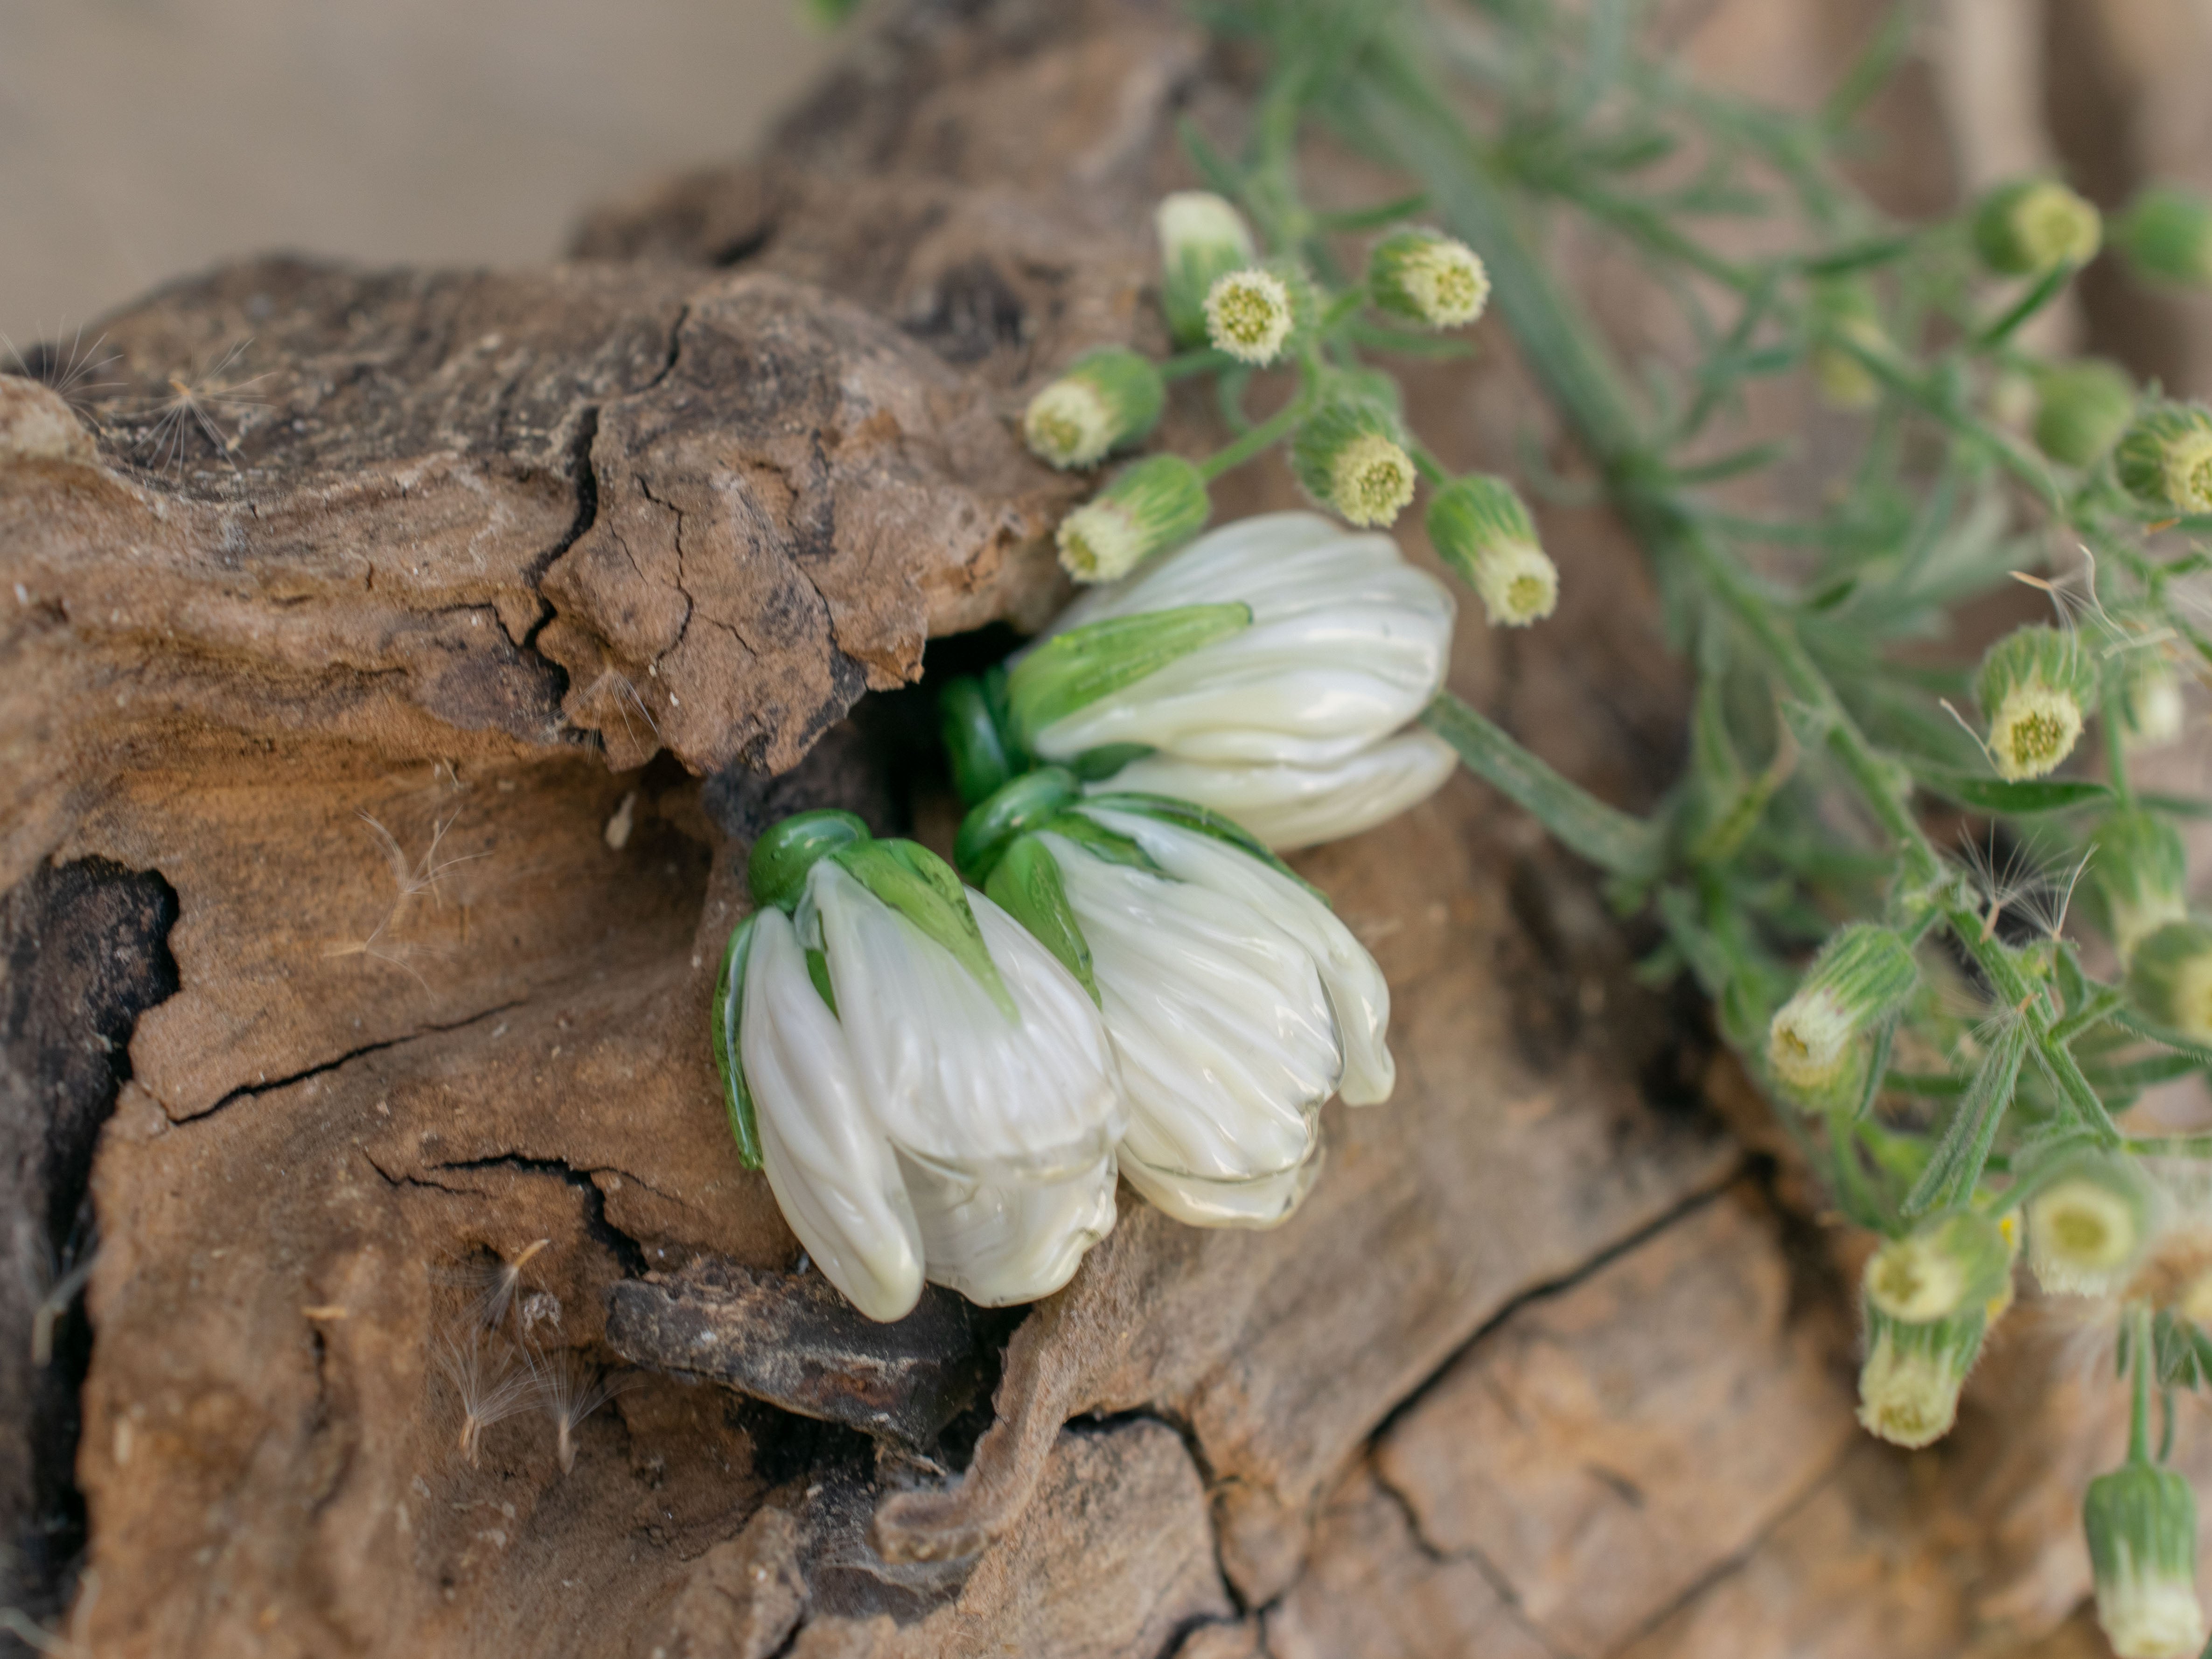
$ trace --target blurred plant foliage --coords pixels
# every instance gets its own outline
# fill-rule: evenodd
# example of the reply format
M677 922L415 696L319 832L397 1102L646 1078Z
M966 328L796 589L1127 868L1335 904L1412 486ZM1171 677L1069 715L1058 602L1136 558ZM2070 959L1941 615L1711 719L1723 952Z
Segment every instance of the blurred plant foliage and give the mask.
M1649 976L1692 975L1850 1219L1889 1240L1869 1270L1863 1419L1887 1438L1925 1444L1950 1426L1960 1380L2010 1299L2013 1258L2025 1248L2045 1290L2104 1297L2137 1419L2127 1474L2159 1463L2144 1427L2153 1399L2212 1378L2212 1184L2195 1177L2212 1137L2135 1137L2117 1121L2143 1090L2212 1063L2212 933L2191 918L2176 822L2205 808L2134 788L2128 758L2179 734L2183 685L2212 664L2192 586L2212 513L2212 416L2139 391L2112 364L2042 361L2021 341L2105 239L2096 210L2054 179L2022 179L1936 223L1898 224L1845 178L1860 116L1910 46L1910 15L1896 11L1815 111L1785 112L1704 86L1646 46L1642 7L1620 0L1479 0L1437 9L1382 0L1229 0L1200 8L1212 31L1261 47L1267 69L1246 147L1232 156L1187 135L1209 187L1243 207L1270 255L1312 274L1321 321L1296 344L1299 412L1348 385L1393 402L1367 357L1439 345L1363 313L1337 256L1341 234L1414 217L1436 222L1479 253L1504 326L1650 563L1669 635L1697 671L1686 770L1656 814L1638 820L1593 799L1449 696L1427 717L1474 769L1610 873L1619 909L1655 913L1664 932ZM2142 1565L2174 1559L2175 1504L2106 1496L2087 1510L2106 1627L2122 1652L2196 1652L2205 1638L2192 1587ZM1698 356L1629 371L1542 252L1570 219L1628 249L1680 307ZM1723 505L1720 489L1794 457L1786 441L1728 444L1758 381L1799 373L1864 428L1839 475L1787 491L1818 511L1762 517ZM2212 207L2160 187L2109 229L2118 254L2154 280L2212 279ZM1401 171L1417 196L1364 215L1319 211L1300 194L1297 144L1313 123ZM1980 665L1945 656L1954 611L2019 580L2045 589L2053 621L2002 640ZM2075 884L2110 947L2086 953L2069 934ZM1247 370L1215 356L1224 407L1240 426ZM1410 433L1401 439L1432 487L1445 475ZM1963 855L1928 826L1972 824Z

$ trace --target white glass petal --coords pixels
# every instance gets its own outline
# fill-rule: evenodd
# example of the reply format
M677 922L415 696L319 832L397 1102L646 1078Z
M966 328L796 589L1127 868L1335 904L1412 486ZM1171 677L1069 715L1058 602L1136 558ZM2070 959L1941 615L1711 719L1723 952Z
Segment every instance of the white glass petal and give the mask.
M856 1075L874 1117L896 1145L927 1165L989 1180L1051 1180L1095 1166L1122 1133L1127 1114L1103 1022L1084 989L1046 949L982 894L969 890L969 902L1019 1014L1010 1020L957 958L828 859L810 872L808 894L819 916L830 975Z
M1166 872L1218 893L1242 897L1310 952L1335 1014L1346 1063L1338 1091L1348 1105L1368 1105L1387 1100L1395 1085L1395 1065L1386 1042L1389 1009L1389 988L1372 957L1334 915L1314 894L1248 854L1203 834L1137 814L1085 804L1082 812L1103 825L1134 840Z
M1123 1178L1164 1213L1189 1225L1262 1230L1280 1224L1294 1212L1318 1176L1323 1160L1323 1145L1317 1134L1307 1159L1292 1169L1246 1182L1217 1182L1152 1168L1123 1148L1120 1171Z
M1315 1143L1319 1109L1336 1088L1342 1061L1333 1010L1310 951L1244 897L1099 860L1057 835L1043 837L1061 868L1066 895L1092 952L1094 975L1133 1109L1123 1151L1153 1169L1217 1183L1245 1182L1291 1170L1307 1160Z
M980 1305L996 1306L1034 1301L1060 1288L1072 1277L1086 1250L1112 1230L1115 1218L1115 1163L1108 1155L1050 1181L990 1182L933 1168L908 1157L901 1159L922 1232L929 1280L956 1290Z
M1319 765L1343 760L1411 720L1441 688L1448 660L1455 601L1440 582L1407 564L1389 536L1350 533L1310 514L1290 514L1246 520L1201 538L1125 582L1092 592L1064 612L1053 632L1099 620L1193 604L1238 601L1252 606L1254 624L1237 635L1193 652L1127 687L1058 720L1035 737L1039 753L1060 759L1105 744L1142 743L1189 759Z
M772 908L758 915L748 953L739 1030L740 1051L760 1130L764 1170L784 1216L817 1266L862 1313L880 1322L899 1319L914 1308L923 1284L922 1238L892 1146L869 1116L842 1031L813 987L792 922Z
M1134 761L1103 781L1090 786L1091 791L1139 790L1176 796L1223 812L1279 852L1314 845L1361 832L1424 800L1453 775L1459 759L1448 743L1427 729L1415 726L1328 766L1212 763L1158 753Z

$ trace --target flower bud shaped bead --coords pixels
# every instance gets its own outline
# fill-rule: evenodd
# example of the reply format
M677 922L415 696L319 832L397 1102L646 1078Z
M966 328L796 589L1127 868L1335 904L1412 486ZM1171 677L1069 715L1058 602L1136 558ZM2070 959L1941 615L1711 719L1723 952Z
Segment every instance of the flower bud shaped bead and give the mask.
M2142 411L2120 441L2114 459L2121 483L2151 510L2187 516L2212 513L2212 413L2198 404L2160 402Z
M1796 993L1770 1022L1766 1056L1774 1075L1794 1092L1810 1095L1822 1091L1849 1062L1852 1040L1902 1005L1918 983L1918 969L1902 938L1890 929L1861 922L1839 929L1826 945Z
M2033 430L2036 444L2045 454L2069 465L2086 470L2103 459L2127 429L2138 400L2134 381L2117 365L2102 358L2086 358L2044 369L2035 376L2034 386L2038 402Z
M1521 627L1548 617L1557 605L1558 570L1539 545L1533 520L1516 492L1502 478L1477 475L1458 479L1438 492L1431 503L1426 522L1429 536L1439 556L1479 593L1492 625Z
M1409 565L1389 537L1356 534L1311 514L1275 514L1231 524L1146 566L1127 580L1085 593L1012 666L1007 696L1019 742L1044 760L1082 765L1094 788L1141 791L1186 799L1227 816L1277 849L1338 838L1376 824L1429 795L1457 769L1455 751L1414 721L1440 689L1448 664L1455 604L1443 583Z
M1257 253L1250 232L1236 208L1223 198L1206 191L1184 191L1167 195L1156 210L1155 224L1163 258L1163 301L1172 337L1179 346L1194 346L1206 340L1206 300L1213 284L1223 274L1250 264Z
M1191 463L1176 455L1148 456L1124 468L1097 495L1062 520L1056 535L1060 565L1079 582L1103 582L1124 577L1157 553L1187 542L1204 529L1211 508L1206 480Z
M2133 1164L2118 1157L2085 1156L2071 1159L2029 1198L2025 1206L2027 1257L2039 1285L2049 1294L2099 1296L2112 1294L2125 1285L2150 1242L2154 1229L2155 1193Z
M1115 449L1140 440L1156 426L1164 404L1164 386L1157 368L1140 354L1121 348L1105 348L1086 354L1030 400L1024 418L1024 438L1033 454L1062 470L1091 466Z
M1979 1352L1985 1331L1984 1315L1977 1307L1925 1323L1902 1322L1871 1306L1866 1310L1868 1352L1859 1377L1859 1421L1881 1440L1913 1449L1930 1445L1948 1432L1954 1423L1960 1389Z
M1206 338L1214 348L1240 362L1255 366L1270 365L1281 355L1296 326L1297 316L1291 279L1274 270L1255 266L1229 272L1217 278L1206 295L1204 312Z
M2011 276L2039 274L2057 267L2081 265L2095 256L2102 240L2101 217L2094 206L2063 185L2050 179L2021 180L1999 188L1985 198L1976 216L1973 230L1977 249L1991 270Z
M1340 1088L1349 1103L1372 1104L1389 1094L1395 1071L1386 1046L1389 992L1372 959L1312 892L1232 828L1183 802L1116 793L1076 805L1012 842L992 868L988 888L1091 976L1133 1107L1129 1131L1120 1149L1121 1175L1166 1212L1193 1225L1268 1227L1288 1218L1320 1169L1319 1109Z
M2187 921L2185 852L2179 836L2172 826L2138 809L2115 814L2098 828L2089 872L2113 945L2124 962L2130 960L2142 940L2168 924Z
M1370 260L1367 281L1371 301L1378 310L1436 331L1460 327L1475 322L1486 307L1490 291L1490 280L1480 258L1464 243L1428 228L1407 228L1388 235L1377 245Z
M2133 1461L2090 1482L2082 1514L2092 1563L2099 1622L2118 1659L2196 1659L2207 1640L2206 1620L2195 1589L2197 1530L2195 1498L2185 1479L2176 1471Z
M1059 1287L1114 1221L1114 1151L1127 1121L1109 1039L1086 992L1036 939L913 842L873 841L849 814L809 813L779 825L756 847L751 875L763 907L734 936L716 1018L716 1058L729 1079L742 1150L750 1118L762 1164L788 1223L825 1275L869 1317L893 1321L911 1310L926 1278L989 1305L1033 1300Z
M2131 1000L2150 1020L2198 1046L2212 1046L2212 927L2194 921L2178 921L2153 930L2137 942L2129 963L2128 988Z
M1291 453L1292 468L1303 485L1315 499L1358 526L1388 526L1413 499L1417 475L1413 462L1401 442L1397 421L1382 404L1364 398L1332 398L1303 423L1293 440Z
M2152 185L2142 191L2130 205L2117 228L2116 243L2137 272L2157 280L2200 289L2212 288L2212 202L2198 193L2170 185Z
M1960 1213L1928 1223L1906 1237L1890 1240L1868 1261L1863 1277L1863 1292L1868 1305L1893 1319L1909 1324L1924 1324L1965 1310L1985 1310L2009 1277L2013 1253L1997 1222L1979 1214Z
M2094 701L2094 666L2072 634L2039 625L2019 629L1990 647L1977 676L1977 699L1990 724L1987 748L1999 775L2009 781L2039 778L2054 770L2073 750Z

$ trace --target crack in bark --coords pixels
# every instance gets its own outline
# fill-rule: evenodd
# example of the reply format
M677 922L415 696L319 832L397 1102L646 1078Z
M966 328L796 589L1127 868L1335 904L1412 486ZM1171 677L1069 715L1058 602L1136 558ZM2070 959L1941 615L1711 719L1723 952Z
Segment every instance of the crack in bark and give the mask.
M1736 1160L1710 1182L1696 1188L1657 1217L1598 1250L1563 1274L1528 1285L1516 1292L1392 1407L1365 1440L1368 1446L1375 1444L1431 1392L1465 1355L1527 1306L1564 1294L1713 1201L1751 1170L1748 1158Z
M636 1178L611 1165L580 1168L557 1158L536 1158L520 1153L509 1152L471 1159L444 1161L428 1166L434 1170L464 1170L501 1168L556 1176L584 1196L586 1231L613 1255L626 1273L635 1278L648 1272L650 1264L641 1244L635 1237L615 1226L607 1218L605 1192L592 1177L598 1173L611 1173L633 1181ZM636 1183L653 1191L641 1181Z
M233 1089L202 1110L178 1116L163 1103L163 1111L177 1127L205 1121L243 1098L256 1097L336 1071L359 1058L409 1044L427 1036L454 1032L523 1006L527 999L505 1002L450 1024L429 1024L401 1036L359 1046L327 1060L279 1078L264 1079Z
M1517 1592L1505 1574L1480 1550L1471 1547L1459 1551L1446 1551L1427 1535L1420 1516L1409 1496L1389 1480L1378 1462L1370 1458L1368 1468L1378 1490L1401 1511L1415 1547L1424 1559L1437 1565L1464 1565L1473 1567L1490 1587L1507 1614L1525 1634L1553 1659L1574 1659L1553 1644L1525 1610Z

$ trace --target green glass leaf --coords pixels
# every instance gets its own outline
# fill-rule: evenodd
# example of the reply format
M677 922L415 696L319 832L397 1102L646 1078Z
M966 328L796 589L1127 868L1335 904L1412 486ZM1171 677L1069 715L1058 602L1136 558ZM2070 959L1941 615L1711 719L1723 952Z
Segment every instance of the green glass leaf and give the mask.
M1061 836L1099 859L1165 878L1165 873L1134 840L1099 824L1079 812L1067 812L1040 824L1039 830Z
M1048 766L1012 780L992 793L964 816L955 837L955 859L960 869L979 884L986 881L996 860L1013 838L1059 813L1079 798L1079 789L1073 774L1064 767Z
M748 916L731 934L720 964L710 1014L710 1034L713 1056L722 1085L730 1126L744 1168L757 1170L762 1167L762 1152L754 1104L744 1072L739 1039L746 960L758 913Z
M1088 992L1095 1005L1102 1002L1094 976L1091 953L1067 897L1060 865L1048 848L1033 834L1014 839L999 858L984 888L988 896L1017 919L1066 966Z
M875 895L949 951L975 978L1009 1019L1018 1021L1019 1012L983 939L958 875L937 855L911 841L887 840L856 843L832 854L842 866Z
M850 845L868 841L871 835L864 822L853 813L834 809L823 809L792 815L763 833L754 844L748 862L748 882L758 903L774 905L790 914L805 890L807 873L819 860Z
M1178 798L1144 792L1108 792L1086 797L1084 805L1129 811L1206 836L1248 854L1305 890L1328 906L1328 896L1301 877L1255 836L1227 817Z
M1913 767L1915 781L1933 793L1977 810L2007 815L2028 815L2066 810L2108 800L2112 793L2106 785L2081 780L2047 779L2012 781L1927 765Z
M939 730L947 751L955 787L963 802L971 805L986 799L1012 778L1014 771L981 679L965 676L951 680L939 694Z
M1079 781L1086 783L1104 781L1128 765L1157 752L1153 745L1134 743L1100 745L1084 751L1065 763Z
M835 1018L838 1012L833 982L830 974L826 952L819 948L809 947L805 950L805 961L810 980L825 1006Z
M1008 678L1007 695L1015 729L1026 744L1058 720L1139 681L1189 653L1239 634L1251 625L1251 608L1240 603L1186 606L1105 620L1055 635L1034 648L1014 666Z

